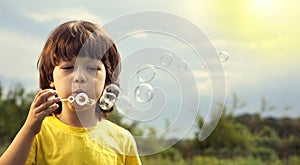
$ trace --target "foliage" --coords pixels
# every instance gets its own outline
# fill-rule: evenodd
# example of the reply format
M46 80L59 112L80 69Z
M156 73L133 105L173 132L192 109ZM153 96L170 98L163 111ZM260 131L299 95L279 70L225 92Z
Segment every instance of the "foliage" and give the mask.
M260 113L235 116L235 112L247 104L241 101L237 95L233 95L233 101L231 105L219 106L224 108L224 114L222 115L218 124L212 133L206 140L199 142L197 136L191 139L184 139L162 152L155 154L141 157L143 164L150 165L164 164L166 165L170 164L182 165L187 164L191 165L206 164L215 165L213 164L251 165L280 164L293 165L300 164L300 119L296 119L282 118L278 119L274 118L263 118ZM23 124L25 120L32 101L36 92L28 92L19 84L10 86L5 92L0 84L0 154L4 151L11 142L19 129ZM141 128L137 122L126 123L123 117L116 109L109 115L108 119L125 128L132 132L136 136L144 136L146 132L154 136L156 131L154 127ZM163 137L152 136L145 142L138 143L139 149L143 150L160 148L158 141L164 143L171 143L173 139L166 139ZM262 112L276 109L276 107L270 106L262 96L260 108ZM200 130L203 124L203 119L198 117L198 130Z
M226 158L230 157L232 158L237 155L242 156L249 156L252 150L251 140L252 136L246 127L234 121L233 112L235 108L239 107L236 99L232 107L224 106L224 115L222 115L219 122L217 126L212 133L205 141L198 143L198 148L201 152L199 154L211 156L216 156L219 158ZM203 120L200 118L198 122L198 127L201 128L202 122Z
M278 159L277 158L275 151L274 153L274 150L271 149L266 147L259 147L257 148L256 148L252 154L254 158L257 158L263 161L268 161L272 162Z
M245 158L241 157L239 157L232 159L219 159L215 157L209 157L197 156L193 158L190 164L193 165L207 164L212 165L247 165L264 165L266 164L262 161L257 159L255 159L252 157Z
M25 120L32 101L33 99L34 94L32 93L26 93L24 89L20 84L15 84L17 85L13 86L9 89L5 98L3 98L3 89L1 86L0 91L1 89L0 107L0 138L1 136L0 146L5 146L12 141L17 132L23 124Z
M256 147L252 154L254 158L258 158L264 161L273 161L277 160L277 156L275 152L276 150L276 146L280 141L280 140L275 131L271 128L267 126L264 126L262 130L259 132L259 136L255 136L253 139L253 142Z
M183 159L180 153L176 148L172 147L160 153L146 156L141 157L141 159L144 165L157 165L159 161L159 164L168 165L174 165L174 163L177 165L185 165L187 164L186 160Z
M206 155L214 155L220 158L223 157L233 157L236 155L241 155L246 156L250 154L251 150L251 146L250 141L251 135L247 129L243 126L239 124L234 124L232 120L228 120L224 117L221 117L217 127L216 127L214 131L205 141L198 144L199 148L205 156Z

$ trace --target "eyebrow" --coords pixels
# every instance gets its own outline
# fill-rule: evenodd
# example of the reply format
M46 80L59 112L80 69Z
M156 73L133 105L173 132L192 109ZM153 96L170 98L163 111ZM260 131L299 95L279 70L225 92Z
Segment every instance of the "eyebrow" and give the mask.
M58 65L71 64L75 64L75 62L73 61L67 61L61 60Z
M104 64L101 60L93 59L88 59L90 60L86 60L79 63L83 63L86 64L99 65L103 65L101 64L105 65ZM68 64L76 64L76 60L61 60L59 63L59 65Z

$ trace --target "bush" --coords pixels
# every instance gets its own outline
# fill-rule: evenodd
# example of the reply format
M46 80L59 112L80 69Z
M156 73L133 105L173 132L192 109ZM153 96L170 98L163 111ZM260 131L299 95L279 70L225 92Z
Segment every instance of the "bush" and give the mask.
M208 165L265 165L265 163L259 159L256 159L252 157L245 158L241 157L238 157L234 159L218 159L215 157L209 157L195 156L192 160L190 164L193 165L199 165L203 164Z
M142 155L141 160L143 164L144 165L156 165L160 164L165 165L175 165L173 164L180 165L187 165L188 163L183 159L177 149L170 148L158 154L151 155L147 156L143 156Z
M259 147L253 152L252 156L253 154L253 157L259 159L263 161L272 162L276 161L278 158L274 150L273 150L269 148L263 147Z
M300 163L300 157L295 156L290 156L286 161L285 159L284 164L287 165L299 165Z

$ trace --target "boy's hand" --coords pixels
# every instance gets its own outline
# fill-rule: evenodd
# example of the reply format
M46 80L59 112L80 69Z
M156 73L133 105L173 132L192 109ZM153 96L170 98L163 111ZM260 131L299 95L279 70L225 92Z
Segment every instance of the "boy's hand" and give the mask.
M54 96L55 96L56 93L55 90L50 89L46 89L41 91L35 96L35 97L31 105L26 121L24 125L27 129L34 134L36 134L40 131L42 123L42 122L46 116L47 116L50 114L60 106L56 103L60 101L60 98L47 99Z

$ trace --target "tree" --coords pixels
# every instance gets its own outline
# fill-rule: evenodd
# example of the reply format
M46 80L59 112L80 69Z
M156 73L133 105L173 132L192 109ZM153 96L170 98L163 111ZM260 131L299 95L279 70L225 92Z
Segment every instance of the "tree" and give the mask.
M204 141L198 143L198 147L201 154L207 155L211 155L221 157L226 157L245 156L250 155L252 149L251 144L251 140L252 136L248 129L244 126L234 121L234 112L238 109L245 106L247 104L241 102L234 93L232 105L230 106L227 105L223 106L224 110L222 111L224 112L220 119L218 124L210 136ZM203 119L199 118L198 123L198 127L200 130L203 124Z
M11 86L10 87L5 98L3 96L3 88L0 84L0 138L1 136L0 142L1 150L11 142L15 136L18 131L26 120L27 114L34 96L35 95L33 92L29 93L26 94L25 90L22 85L18 84Z
M252 154L254 158L258 158L264 161L271 161L273 162L277 160L276 149L277 149L277 145L280 141L280 139L274 129L271 128L267 126L264 126L262 130L260 131L258 135L257 134L253 140L254 146L255 144L255 149Z

